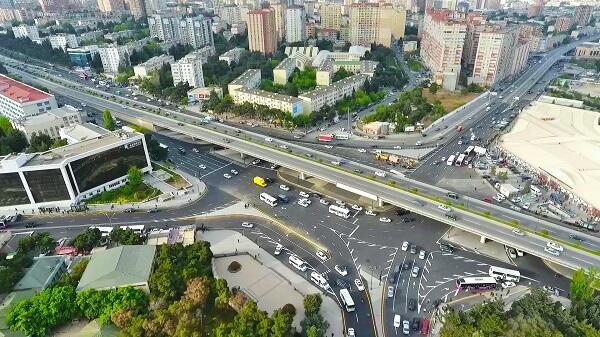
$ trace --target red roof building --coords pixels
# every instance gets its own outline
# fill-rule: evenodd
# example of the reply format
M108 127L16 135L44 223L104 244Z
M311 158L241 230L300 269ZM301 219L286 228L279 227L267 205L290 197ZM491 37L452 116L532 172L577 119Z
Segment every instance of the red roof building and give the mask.
M54 96L50 94L0 74L0 113L13 120L43 113L58 107Z

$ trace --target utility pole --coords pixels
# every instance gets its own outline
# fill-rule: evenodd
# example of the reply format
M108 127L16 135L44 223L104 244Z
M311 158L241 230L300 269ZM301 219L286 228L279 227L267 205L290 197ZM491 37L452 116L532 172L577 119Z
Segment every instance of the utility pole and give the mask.
M347 132L350 133L351 131L350 124L351 126L350 117L349 107L348 105L347 114L347 119L348 117L347 124Z

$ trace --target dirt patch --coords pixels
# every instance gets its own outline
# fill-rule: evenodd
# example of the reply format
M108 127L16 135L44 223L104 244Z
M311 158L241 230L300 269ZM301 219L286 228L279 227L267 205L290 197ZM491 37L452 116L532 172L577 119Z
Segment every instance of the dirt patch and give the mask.
M423 97L426 98L429 103L433 104L437 100L439 100L446 113L450 112L463 105L473 100L478 97L481 93L470 93L462 94L460 91L454 92L439 89L435 94L430 93L426 88L422 92Z

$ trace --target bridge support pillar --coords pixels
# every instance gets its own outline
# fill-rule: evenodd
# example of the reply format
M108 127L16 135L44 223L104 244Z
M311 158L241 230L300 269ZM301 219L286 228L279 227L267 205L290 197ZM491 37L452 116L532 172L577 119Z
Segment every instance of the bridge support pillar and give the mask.
M486 243L488 239L484 236L480 236L480 243Z
M384 205L384 201L382 199L378 198L377 199L378 207L383 207Z
M301 180L305 180L306 178L306 176L304 172L299 172L299 179Z
M240 158L244 163L245 161L246 155L244 153L240 152Z

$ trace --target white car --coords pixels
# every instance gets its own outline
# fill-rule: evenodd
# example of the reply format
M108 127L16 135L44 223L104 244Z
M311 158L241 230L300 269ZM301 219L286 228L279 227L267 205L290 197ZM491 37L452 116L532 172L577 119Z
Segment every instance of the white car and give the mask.
M347 276L348 273L346 268L345 266L335 265L334 268L341 276Z
M325 145L324 147L328 149L332 149L334 147L331 145Z
M449 206L441 204L437 206L439 207L438 208L443 211L445 212L449 212L453 210L449 207Z
M284 144L279 146L281 149L288 149L288 146Z
M348 328L347 335L349 337L355 337L355 332L354 328Z
M355 279L354 282L356 286L358 291L364 291L365 289L364 285L360 279Z
M549 247L545 247L544 250L546 252L552 255L556 256L560 256L560 251L555 250Z
M317 250L316 255L319 259L323 261L327 261L329 258L326 254L326 253L322 251L318 251Z
M528 210L530 207L530 203L524 203L521 207L526 210Z
M404 241L401 248L403 252L404 251L407 251L409 246L409 243L406 241Z
M400 150L401 149L403 148L400 146L395 146L392 148Z
M240 173L234 169L230 170L230 171L233 175L237 175Z
M390 223L391 221L391 219L386 217L380 217L379 221L382 222L386 223Z
M394 295L394 287L392 286L388 286L387 291L387 296L388 298L392 298Z
M252 165L256 165L260 164L261 160L260 159L256 159L251 162Z
M399 328L401 323L401 320L400 315L396 314L394 317L393 324L395 328Z
M386 173L382 171L377 171L376 170L375 175L380 177L383 178L386 176Z
M366 153L367 152L366 149L360 148L362 149L358 149L358 152L361 153Z
M501 287L504 289L512 288L516 286L517 285L513 282L509 281L506 281L501 283Z
M275 248L274 255L280 255L281 251L282 251L283 247L281 244L277 244Z
M244 228L253 228L254 226L254 224L249 222L242 222L241 226Z
M206 166L202 164L201 165L200 163L199 168L204 170L205 168L206 170Z
M403 334L405 335L409 335L410 333L410 327L409 322L408 320L404 320L403 323Z
M199 150L197 148L193 148L192 151L195 153L199 153Z
M496 201L500 203L501 202L505 200L501 198L500 199L497 195L492 197L495 201Z
M281 190L288 191L290 190L290 187L284 184L280 184L282 185L279 185L279 187Z
M414 266L411 272L411 276L414 277L418 277L420 270L421 269L417 266Z
M328 205L331 203L326 199L323 198L319 200L319 204L320 203L327 206Z
M232 177L230 174L226 173L222 175L227 179L231 179Z
M424 250L420 250L419 255L419 259L424 260L426 255L426 251Z
M301 206L306 208L307 207L311 204L311 201L307 199L301 198L303 199L299 199L297 203Z
M563 247L561 245L554 242L549 241L546 246L554 250L561 252L563 251Z
M366 215L375 216L378 214L372 210L368 209L370 210L365 211L365 213Z
M362 207L358 205L354 204L351 208L357 211L362 211L363 207Z
M265 140L267 142L271 142L274 140L270 137L266 137Z
M446 157L442 156L440 160L443 162L447 161L446 160Z
M309 194L303 191L301 191L300 190L299 195L304 198L309 198L310 196Z
M497 193L497 194L496 196L500 199L504 200L506 199L505 195L501 194L502 193Z
M524 236L525 234L525 232L517 228L514 228L512 231L513 234L520 236Z

